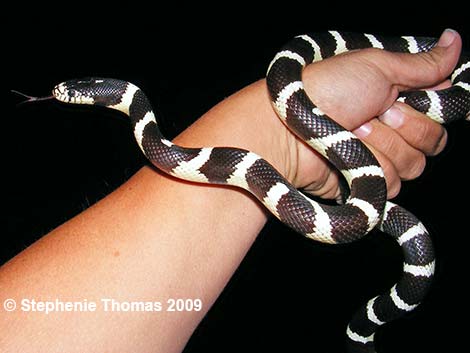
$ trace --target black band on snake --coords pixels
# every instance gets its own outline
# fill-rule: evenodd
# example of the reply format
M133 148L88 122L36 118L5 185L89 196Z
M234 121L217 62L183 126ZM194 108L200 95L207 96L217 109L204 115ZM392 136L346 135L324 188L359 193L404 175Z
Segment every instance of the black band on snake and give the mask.
M389 291L370 300L354 315L346 330L349 352L374 352L374 334L378 327L414 309L421 301L430 287L435 265L433 246L427 231L420 221L405 209L386 201L386 186L383 171L374 156L355 135L338 125L313 104L304 90L301 76L303 68L308 64L346 51L372 47L398 52L413 53L428 51L437 43L437 39L411 36L389 38L364 34L331 31L323 33L298 36L281 49L270 64L267 75L267 84L275 110L288 128L331 162L343 175L349 187L349 193L344 203L336 206L320 204L303 195L266 161L252 152L240 149L220 147L186 148L173 144L161 134L151 107L143 92L133 84L115 79L96 78L66 81L53 88L53 96L62 102L99 105L119 110L129 115L136 140L146 157L158 168L175 177L200 183L233 185L249 191L285 224L305 236L321 242L334 244L354 241L361 238L376 226L396 239L402 249L404 258L402 277ZM439 91L423 91L407 92L398 99L440 123L470 118L470 62L468 57L462 56L451 77L452 87Z

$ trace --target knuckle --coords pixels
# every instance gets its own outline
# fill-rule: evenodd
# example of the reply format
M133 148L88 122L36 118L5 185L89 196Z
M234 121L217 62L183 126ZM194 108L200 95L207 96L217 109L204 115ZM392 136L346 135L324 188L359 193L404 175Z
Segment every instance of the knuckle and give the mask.
M421 120L419 124L414 124L413 133L411 143L414 147L422 152L427 155L435 155L439 153L445 146L446 142L446 132L444 128L439 124L431 120L426 116L425 119Z
M399 180L395 181L388 186L387 187L387 198L390 199L391 199L397 196L399 193L401 189L401 181L398 179Z
M439 137L433 147L432 151L430 151L429 155L432 156L434 156L442 152L444 149L447 143L447 132L445 128L443 127L441 127L441 133Z
M425 121L424 123L418 124L417 123L414 136L416 149L417 148L423 151L424 151L428 150L427 146L429 146L429 143L432 137L430 132L431 128L430 124L432 123L428 118L429 122Z
M406 168L400 176L405 180L409 180L414 179L421 175L426 165L426 158L424 154L420 153L413 159L413 160L411 164L410 164L408 168Z
M387 198L389 199L394 197L397 196L400 191L401 187L401 181L400 177L395 169L391 163L382 163L382 169L383 169L386 180L387 190Z
M442 125L430 119L428 116L421 112L415 110L405 104L404 104L399 107L403 111L406 118L406 123L399 129L399 133L401 136L409 145L427 155L433 155L437 154L445 147L446 139L446 130Z
M330 172L321 185L317 193L318 196L325 199L334 199L338 197L340 192L340 191L337 174L334 173L330 171Z
M322 198L331 200L336 199L340 196L340 191L338 187L334 187L336 188L331 188L323 193L323 194L319 196Z
M305 187L302 188L303 191L311 195L325 199L334 199L338 197L340 192L339 181L338 176L335 171L329 168L325 168L325 170L316 178L314 182Z
M392 138L393 135L386 135L380 142L380 149L382 153L388 156L392 156L396 154L397 147L396 143L396 139Z
M429 73L433 79L437 80L445 76L442 70L440 63L440 61L435 52L431 51L427 52L422 52L417 54L423 61L425 64L424 69L429 70Z
M384 50L372 47L368 47L370 48L365 48L361 50L365 57L379 57L379 58L387 55L387 51L386 53Z

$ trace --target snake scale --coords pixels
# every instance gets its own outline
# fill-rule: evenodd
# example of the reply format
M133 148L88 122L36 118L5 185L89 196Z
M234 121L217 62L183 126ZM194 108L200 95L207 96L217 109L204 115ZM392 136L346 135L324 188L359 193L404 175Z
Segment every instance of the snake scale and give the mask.
M236 186L249 191L274 215L291 228L309 238L325 243L335 244L351 242L359 239L376 227L395 238L403 251L403 274L396 284L386 293L374 297L358 310L346 328L348 352L375 352L374 335L378 327L414 309L429 290L435 267L435 258L432 242L423 224L408 211L386 200L387 193L383 171L374 156L353 133L347 131L324 114L307 96L302 81L302 70L306 65L347 51L373 47L396 52L415 53L431 50L438 43L435 38L406 36L400 37L384 37L370 34L329 31L295 37L277 53L269 66L266 80L273 106L280 118L291 131L331 162L342 174L349 188L343 203L336 205L321 204L307 197L292 185L263 158L247 150L224 147L187 148L173 144L161 134L150 104L142 90L128 82L115 79L101 78L76 79L63 82L54 87L52 96L65 103L100 105L121 111L129 116L137 143L147 158L158 168L175 177L195 182ZM398 99L440 123L470 118L470 58L462 55L451 76L452 86L440 91L422 91L404 92Z

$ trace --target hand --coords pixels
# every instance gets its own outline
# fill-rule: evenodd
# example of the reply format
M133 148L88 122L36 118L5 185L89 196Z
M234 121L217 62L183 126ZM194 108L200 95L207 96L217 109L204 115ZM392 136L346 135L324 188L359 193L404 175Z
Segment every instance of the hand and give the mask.
M396 196L400 189L401 181L416 178L421 174L425 166L425 156L437 154L443 150L446 142L446 132L443 127L406 105L395 101L400 91L428 88L441 89L449 86L450 82L446 79L452 71L458 59L462 45L460 36L452 30L445 30L436 47L428 53L412 54L392 53L377 49L368 49L346 53L330 58L309 66L305 69L303 81L306 89L313 102L323 111L343 126L352 131L371 149L384 170L387 184L389 198ZM328 163L299 140L290 141L290 147L293 143L296 148L290 148L291 158L294 162L289 179L297 186L312 194L326 198L336 198L339 194L337 170L332 170Z

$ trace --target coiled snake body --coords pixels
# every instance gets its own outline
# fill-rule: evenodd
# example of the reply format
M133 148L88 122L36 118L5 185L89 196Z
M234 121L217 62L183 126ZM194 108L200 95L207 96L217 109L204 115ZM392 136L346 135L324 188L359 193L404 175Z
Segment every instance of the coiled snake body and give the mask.
M309 99L304 90L301 77L302 69L309 63L350 50L373 47L394 51L413 53L430 50L436 43L436 39L419 37L384 38L371 35L331 31L323 33L298 36L278 52L268 68L267 83L273 105L279 116L289 129L335 165L342 173L349 187L349 194L343 204L334 206L320 204L303 195L263 159L252 152L240 149L220 147L186 148L174 144L161 134L151 107L143 92L133 84L121 80L96 78L66 81L53 88L53 96L62 102L100 105L119 110L129 115L136 140L146 157L158 168L176 177L194 182L233 185L249 191L285 224L307 237L326 243L343 243L358 240L378 225L380 229L394 237L402 248L404 256L403 275L389 292L373 298L354 315L346 330L349 352L374 352L374 334L377 327L414 309L422 299L430 286L435 266L435 259L432 244L426 229L419 220L403 208L386 201L386 187L383 173L376 159L357 137L330 119ZM468 117L470 112L470 60L462 56L452 75L452 86L446 90L408 92L399 99L441 123Z

